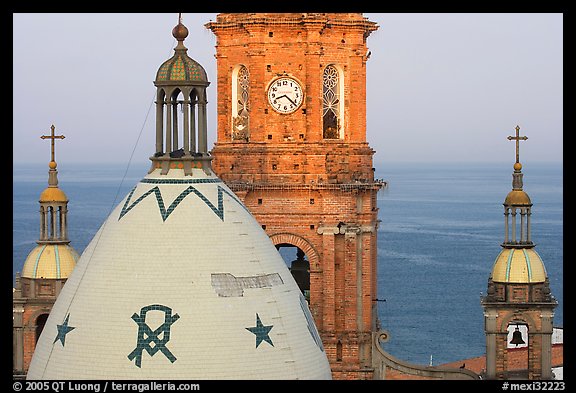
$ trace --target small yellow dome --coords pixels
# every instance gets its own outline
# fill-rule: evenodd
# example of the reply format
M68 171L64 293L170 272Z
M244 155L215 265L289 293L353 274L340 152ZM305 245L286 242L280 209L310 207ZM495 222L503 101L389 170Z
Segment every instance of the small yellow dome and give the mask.
M75 249L69 245L65 244L40 244L31 251L25 261L21 276L27 278L61 279L68 278L74 268L79 257L79 255Z
M50 161L49 164L49 168L52 169L56 169L57 165L58 164L54 161Z
M521 163L517 162L514 164L514 168L517 172L518 171L522 169L522 167Z
M527 193L522 190L511 190L506 197L504 204L507 205L532 205L531 201Z
M536 251L532 248L505 248L500 253L496 259L491 274L493 282L508 283L537 283L544 282L547 276L544 264Z
M62 190L57 187L48 187L41 193L39 201L42 202L68 202L68 199L66 195Z

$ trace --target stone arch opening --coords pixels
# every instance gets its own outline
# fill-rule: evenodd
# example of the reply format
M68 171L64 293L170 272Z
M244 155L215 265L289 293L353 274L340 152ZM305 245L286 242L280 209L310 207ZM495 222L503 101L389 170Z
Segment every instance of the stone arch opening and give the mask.
M510 321L508 327L506 359L507 369L507 378L517 378L528 379L529 369L530 369L529 360L532 345L529 326L526 322L518 320L519 321ZM520 339L522 343L518 343Z
M36 319L35 324L35 343L37 343L40 336L43 330L47 320L49 314L45 313L39 315Z
M528 379L534 364L531 364L530 357L534 349L535 341L537 330L535 322L531 316L525 313L519 313L511 312L502 319L501 330L506 341L503 344L506 349L504 352L504 361L505 367L504 371L506 378L521 379ZM517 327L518 331L517 335L521 337L524 343L516 345L512 343Z
M308 303L310 302L310 263L303 250L296 246L286 243L276 244L276 247L280 253L288 267L294 279Z
M289 268L294 278L309 304L311 304L311 283L318 281L313 278L320 273L319 264L319 258L318 254L312 245L305 239L296 235L288 233L273 234L270 237L273 243L279 251Z

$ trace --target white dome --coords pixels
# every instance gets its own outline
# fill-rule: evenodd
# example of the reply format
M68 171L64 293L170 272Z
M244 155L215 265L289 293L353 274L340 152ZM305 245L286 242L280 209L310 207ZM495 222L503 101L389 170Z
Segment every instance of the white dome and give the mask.
M83 253L54 305L38 343L28 373L28 379L276 379L331 379L331 374L326 355L306 303L284 262L266 233L229 188L215 174L207 175L200 169L193 169L193 176L185 176L182 169L171 169L166 176L156 169L145 177L113 211Z

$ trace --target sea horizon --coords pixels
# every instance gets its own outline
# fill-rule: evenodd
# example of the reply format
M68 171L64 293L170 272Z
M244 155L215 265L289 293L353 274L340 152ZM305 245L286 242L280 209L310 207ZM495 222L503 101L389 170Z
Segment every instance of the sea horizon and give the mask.
M480 295L486 292L488 277L493 263L500 250L504 232L503 202L512 185L513 162L375 162L375 177L388 183L378 194L379 219L378 244L378 315L382 329L387 330L392 338L383 347L397 358L417 364L427 364L432 356L435 365L483 355L486 349ZM69 237L74 248L81 254L109 213L146 174L151 163L139 161L130 163L58 163L59 186L69 197ZM532 209L533 240L549 274L552 293L560 303L555 311L554 326L563 326L563 162L523 162L524 189L530 196L534 205ZM13 163L13 278L38 240L39 232L38 196L48 183L48 163L27 163Z

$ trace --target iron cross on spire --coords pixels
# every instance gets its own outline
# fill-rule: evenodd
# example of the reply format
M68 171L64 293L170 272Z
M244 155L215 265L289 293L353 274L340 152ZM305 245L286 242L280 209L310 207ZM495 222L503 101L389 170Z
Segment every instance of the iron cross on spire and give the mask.
M42 139L51 139L51 161L55 162L55 139L63 139L66 137L63 135L55 135L55 127L53 124L51 127L51 135L43 135L39 137Z
M515 140L516 142L516 163L519 163L519 141L522 140L526 140L529 138L525 136L520 136L519 133L520 127L517 125L515 129L516 129L516 136L508 136L507 139L510 140Z

